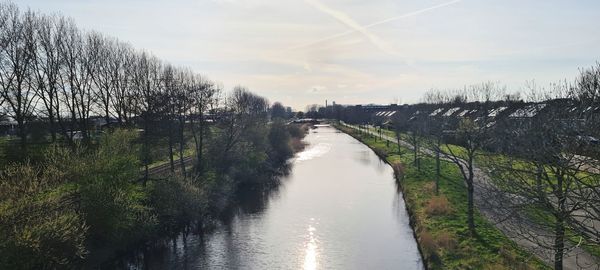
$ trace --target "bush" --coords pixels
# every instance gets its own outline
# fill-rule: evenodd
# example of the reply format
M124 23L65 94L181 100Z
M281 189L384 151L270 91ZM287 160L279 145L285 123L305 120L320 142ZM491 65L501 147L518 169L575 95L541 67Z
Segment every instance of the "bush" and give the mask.
M434 182L428 182L423 186L423 190L428 194L434 194L435 192L436 186Z
M270 148L269 154L269 158L277 165L284 163L285 161L293 155L293 150L289 144L290 140L290 135L285 125L281 120L277 120L272 123L269 132L268 137Z
M433 236L427 230L423 230L419 235L419 238L421 245L425 252L429 253L433 253L436 252L437 248L437 244Z
M436 242L438 247L441 248L451 251L454 250L457 246L457 241L455 235L451 234L452 233L445 231L443 231L438 234L436 238L437 238Z
M134 183L140 176L138 156L138 151L133 144L136 134L126 130L117 130L111 134L105 135L101 140L97 150L91 154L85 155L71 165L79 176L76 182L79 186L79 190L81 198L81 206L90 229L90 236L93 243L102 245L116 243L123 246L139 240L144 234L149 234L148 230L152 230L156 221L147 204L147 191L141 186Z
M429 261L432 264L436 264L436 265L440 263L440 257L437 251L437 244L434 238L431 233L426 230L422 230L419 234L419 242L422 249L423 250L425 259Z
M289 134L294 138L300 138L300 139L304 138L304 137L308 131L309 128L307 124L301 125L295 124L291 124L286 126Z
M430 216L442 215L446 215L452 211L451 207L450 207L448 199L443 195L439 195L441 196L435 196L430 199L429 200L426 205L425 212L427 214Z
M63 173L50 163L39 168L26 163L24 164L13 164L0 174L0 269L49 269L64 268L69 264L81 260L86 253L84 244L87 230L87 226L76 206L75 188L71 185L64 183Z
M161 232L170 236L174 236L192 223L202 219L202 215L206 210L207 201L205 191L199 187L194 180L175 176L169 179L156 181L151 182L149 187L150 193L150 203L156 214Z

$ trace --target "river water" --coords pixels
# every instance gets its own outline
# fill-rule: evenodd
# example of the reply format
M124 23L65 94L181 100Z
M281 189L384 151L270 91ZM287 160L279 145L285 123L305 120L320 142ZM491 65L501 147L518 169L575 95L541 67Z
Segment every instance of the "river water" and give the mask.
M320 127L310 131L305 140L308 144L305 150L297 154L293 161L290 174L281 179L281 186L265 195L251 193L241 197L241 205L228 224L201 238L191 237L177 239L175 243L161 252L146 255L142 266L133 268L168 269L424 269L410 225L403 198L394 180L392 168L377 157L370 149L353 138L330 127Z

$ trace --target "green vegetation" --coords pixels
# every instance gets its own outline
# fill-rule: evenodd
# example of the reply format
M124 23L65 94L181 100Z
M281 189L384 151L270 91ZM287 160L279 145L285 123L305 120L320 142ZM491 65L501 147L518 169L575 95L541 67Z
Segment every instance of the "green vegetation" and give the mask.
M470 237L468 232L466 210L467 206L466 191L460 173L454 164L445 161L441 161L441 166L443 177L440 183L440 196L435 195L435 185L433 180L435 176L435 159L427 156L422 157L420 172L411 166L405 166L412 162L412 153L407 149L402 147L402 154L398 155L398 148L396 144L386 142L375 136L361 133L353 129L338 125L338 128L360 140L371 148L393 166L401 182L406 203L412 218L412 222L425 260L430 268L435 269L542 269L549 268L536 258L521 249L492 225L476 210L475 215L475 221L478 233L476 237Z
M124 129L118 129L102 137L96 145L80 145L75 148L55 144L48 146L41 162L13 162L3 169L0 178L0 269L45 269L90 267L111 259L120 252L162 237L173 237L184 231L201 232L208 225L212 224L233 200L236 189L243 185L267 186L273 184L273 177L293 154L295 150L294 142L305 134L300 126L287 126L277 120L273 124L252 126L252 130L242 134L233 148L228 151L226 156L213 157L235 161L225 166L221 163L209 164L201 175L172 175L164 177L152 177L144 185L140 180L140 145L137 132ZM220 136L208 136L207 152L224 153Z
M475 162L479 167L493 170L494 166L503 166L520 172L535 171L534 165L529 161L522 158L510 157L503 154L482 150L478 150ZM527 205L526 212L527 216L542 226L552 229L556 220L552 215L547 206L538 204ZM565 237L571 244L579 246L596 257L600 257L600 247L594 242L588 240L579 233L572 229L566 227ZM500 189L509 191L514 184L514 181L510 181L498 180L498 178L507 179L512 179L516 178L505 170L501 173L498 169L490 176L496 178L495 183ZM570 177L591 185L598 182L598 175L583 171L576 170ZM459 145L451 144L442 144L441 151L446 154L452 153L465 160L467 156L465 148ZM550 183L556 183L557 179L553 169L547 165L543 165L544 169L550 178ZM527 177L523 181L528 182L534 185L536 180L534 176L521 173L521 177ZM426 145L433 145L433 139L423 136L419 138L424 141ZM395 132L385 129L381 129L381 133L391 137L395 136ZM405 141L409 139L409 135L401 132L400 137ZM379 132L379 128L369 127L369 131L374 132ZM552 193L550 186L545 186L544 191ZM573 187L574 190L580 187Z

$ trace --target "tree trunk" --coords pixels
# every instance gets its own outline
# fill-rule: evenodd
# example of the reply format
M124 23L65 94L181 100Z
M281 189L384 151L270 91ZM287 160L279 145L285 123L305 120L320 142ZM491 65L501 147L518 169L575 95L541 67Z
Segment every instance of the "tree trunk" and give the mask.
M168 135L169 153L170 169L172 173L173 171L174 173L175 169L173 154L173 149L174 145L173 138L172 126L172 122L169 118L168 121Z
M26 155L25 150L26 152L27 140L27 133L25 129L25 123L23 118L22 117L18 117L17 120L18 131L18 135L20 138L20 144L22 152L22 154L25 158Z
M474 188L472 178L467 184L468 202L467 218L469 233L473 238L476 234L474 220Z
M49 127L51 135L51 142L54 143L55 143L57 138L56 135L55 123L54 114L50 113L49 116Z
M436 195L439 195L439 188L441 175L440 168L440 158L441 144L439 136L437 141L436 158L436 187L435 191Z
M181 118L180 116L179 141L180 139L179 150L180 164L182 172L182 173L185 177L186 174L184 158L185 139L184 136L185 118L182 116Z
M144 171L145 169L144 173L143 186L147 186L146 185L149 175L149 168L147 162L144 166Z
M418 145L416 135L413 131L413 147L414 161L414 165L417 166L418 152Z
M199 139L199 143L197 147L198 171L199 174L203 173L203 146L204 130L204 126L203 115L201 112L200 117L200 122Z
M564 241L564 237L565 231L564 222L562 218L563 217L557 217L557 220L555 225L555 229L554 252L554 269L557 270L562 270L563 268Z
M109 107L107 104L105 107L105 115L106 127L109 127L110 123L110 118Z
M398 155L399 155L403 154L401 152L400 137L399 133L397 131L396 133L396 137L398 149Z
M565 208L566 206L566 198L564 188L564 179L561 173L557 173L556 181L557 181L556 185L558 189L555 194L557 198L558 208L559 212L555 214L556 221L555 222L554 258L554 268L557 270L563 270L563 265L564 243L565 227L564 223L565 221L565 217L568 215Z
M149 176L149 171L148 167L150 159L149 142L149 120L145 116L144 123L144 130L143 137L144 135L143 144L144 149L143 152L143 162L145 170L143 184L145 187Z

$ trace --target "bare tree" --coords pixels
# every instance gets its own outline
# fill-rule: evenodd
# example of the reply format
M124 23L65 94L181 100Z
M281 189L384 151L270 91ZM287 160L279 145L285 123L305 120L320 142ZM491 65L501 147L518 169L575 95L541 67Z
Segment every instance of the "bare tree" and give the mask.
M458 127L453 133L454 137L464 149L464 151L459 151L453 147L447 145L443 148L449 153L445 156L453 162L459 169L463 178L463 180L467 188L467 223L471 236L475 236L476 234L474 219L474 177L475 159L485 144L487 139L486 129L480 124L482 122L477 123L468 118L461 119Z
M586 239L598 239L597 228L586 211L594 208L590 203L594 197L593 190L598 190L597 176L582 171L590 161L577 156L578 140L572 137L570 124L561 116L562 112L556 111L547 111L541 116L519 121L516 127L499 136L510 136L511 140L505 140L501 148L504 155L490 162L493 182L504 192L513 196L514 215L523 216L516 225L522 235L542 247L554 251L554 269L563 269L563 257L567 250L567 239L587 235Z
M2 11L6 12L2 29L0 29L0 36L2 36L2 45L0 53L0 94L4 102L8 103L9 111L9 115L17 121L18 131L21 142L21 148L25 150L27 143L27 135L26 126L27 120L31 118L34 110L36 96L30 78L35 47L35 33L36 23L35 14L30 11L25 12L22 17L18 8L14 5L9 4L4 6Z
M114 95L112 101L112 106L116 114L117 120L120 125L127 123L135 111L134 101L135 101L134 91L135 87L133 87L132 82L135 55L133 50L130 45L122 42L116 42L113 47L112 56L110 59L111 78L114 88Z
M221 170L225 170L233 163L231 151L244 142L244 139L253 135L251 131L252 127L254 127L266 124L268 109L268 101L262 97L256 95L245 88L237 86L225 101L226 110L218 121L221 128L222 145L217 161Z
M596 110L600 105L600 61L596 65L586 69L582 69L579 76L575 82L575 86L570 88L570 97L580 103L583 110L580 111L582 117L592 124L598 124L599 121Z
M203 171L203 157L206 128L206 113L214 109L218 105L221 89L213 83L206 80L202 77L196 74L192 79L192 105L193 103L192 111L198 117L190 117L190 125L195 144L196 158L196 172L200 175Z
M49 129L52 142L56 142L56 119L60 111L60 102L58 98L58 83L60 76L61 61L58 49L59 41L56 24L56 18L47 16L39 15L36 34L36 40L37 44L33 64L33 69L36 93L44 105L45 114L48 118Z
M95 32L91 32L88 37L89 41L88 45L93 49L97 50L96 53L95 61L90 64L93 66L92 78L96 91L94 91L95 99L100 107L101 114L104 116L106 124L109 124L111 119L113 101L115 94L115 90L117 83L113 79L113 73L120 67L114 66L115 60L116 45L117 41L106 38L99 33Z
M442 114L438 112L435 116L430 116L424 121L427 121L425 133L430 139L425 142L430 146L428 148L432 149L435 153L435 169L436 173L435 186L435 191L436 195L439 195L439 189L441 178L441 157L443 154L443 144L444 134L446 126L446 119L440 115ZM438 110L442 110L440 107Z
M176 101L179 89L177 84L176 86L175 76L176 70L170 64L166 64L163 68L161 75L161 80L163 85L164 93L164 97L166 105L165 113L162 118L166 125L167 130L168 144L168 152L171 172L175 172L174 156L173 158L174 140L173 119L176 115L177 107Z
M179 129L178 128L179 150L179 160L181 169L184 175L186 174L184 159L184 152L186 144L184 133L187 119L193 105L193 101L192 97L194 84L193 79L193 74L190 70L180 69L176 73L175 83L176 81L175 102L176 113Z
M59 121L62 125L64 135L71 140L78 130L84 140L89 140L88 130L90 113L95 100L95 94L93 91L93 79L92 75L95 71L94 64L98 57L98 44L94 42L94 37L82 34L72 21L64 19L59 20L59 37L61 37L59 44L59 52L61 57L62 67L60 86L61 101L67 110L70 117L68 131L59 119Z
M143 128L142 139L142 163L144 167L144 183L146 183L148 176L148 167L151 162L150 148L151 140L151 128L153 123L157 118L159 108L162 107L160 97L161 80L160 77L162 65L161 61L155 57L149 55L145 52L136 56L135 63L133 67L133 74L132 78L136 99L136 112L141 118Z

